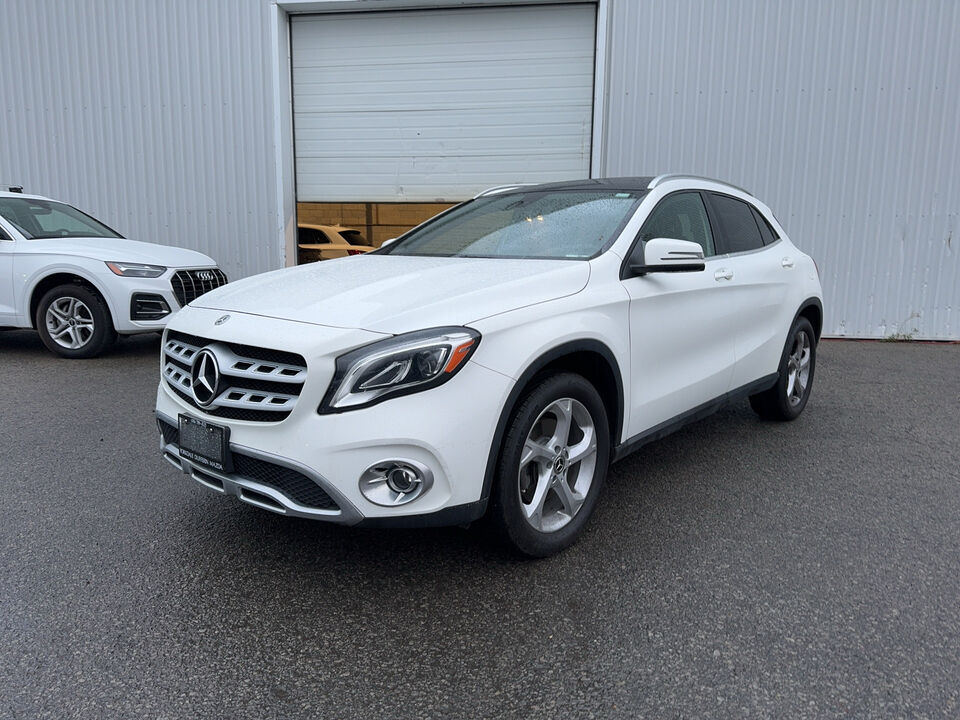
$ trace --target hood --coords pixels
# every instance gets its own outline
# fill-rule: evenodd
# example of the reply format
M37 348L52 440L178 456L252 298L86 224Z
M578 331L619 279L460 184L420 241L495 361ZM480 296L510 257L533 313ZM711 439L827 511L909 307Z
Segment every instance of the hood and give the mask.
M216 264L211 258L199 252L182 248L118 238L48 238L28 240L20 244L18 252L77 256L106 261L125 262L159 265L172 268L199 267L215 266Z
M231 283L199 297L192 306L251 314L344 328L355 328L394 334L429 327L466 324L493 315L577 293L585 287L590 274L589 263L583 261L418 257L369 254L325 261L267 273Z

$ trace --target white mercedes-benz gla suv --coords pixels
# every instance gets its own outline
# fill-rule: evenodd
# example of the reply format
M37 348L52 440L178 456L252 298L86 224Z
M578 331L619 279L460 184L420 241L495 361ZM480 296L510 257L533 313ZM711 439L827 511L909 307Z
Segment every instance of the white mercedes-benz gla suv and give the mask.
M156 411L165 459L209 488L279 514L351 524L406 526L465 524L487 515L512 545L529 556L547 556L574 542L595 507L609 463L734 398L746 397L763 418L790 420L801 414L811 391L822 318L821 289L815 262L793 245L768 208L745 191L718 181L671 175L650 178L601 179L492 189L433 218L376 252L258 275L207 293L176 314L164 334Z
M36 328L46 348L65 358L87 358L99 354L119 335L162 331L170 315L195 297L227 282L226 276L209 256L187 249L126 239L94 218L66 204L37 195L23 194L18 187L15 192L0 191L0 328Z

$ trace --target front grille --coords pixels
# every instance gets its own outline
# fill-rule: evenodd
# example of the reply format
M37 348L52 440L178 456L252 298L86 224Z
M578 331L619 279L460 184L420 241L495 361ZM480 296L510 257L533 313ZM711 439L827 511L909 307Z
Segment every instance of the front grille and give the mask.
M232 457L234 471L232 475L254 481L278 491L297 503L307 507L329 510L339 510L337 504L319 485L304 474L290 468L234 451ZM179 442L179 427L158 418L158 424L165 444L177 446Z
M171 286L179 304L183 307L202 295L227 283L227 276L218 268L210 269L186 270L177 271L171 278Z
M212 340L170 330L164 341L162 374L169 388L192 406L209 415L238 420L261 422L278 422L289 416L295 406L306 378L306 360L299 354ZM206 407L201 407L193 396L192 385L192 368L195 357L205 347L216 356L220 377L213 401Z

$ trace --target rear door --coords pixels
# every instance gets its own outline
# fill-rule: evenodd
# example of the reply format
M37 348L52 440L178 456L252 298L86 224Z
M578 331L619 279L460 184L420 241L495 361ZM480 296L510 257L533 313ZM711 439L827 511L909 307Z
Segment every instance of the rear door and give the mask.
M723 269L729 291L729 303L736 308L737 321L729 326L734 338L736 363L731 380L731 389L736 389L776 372L788 330L795 308L788 307L788 290L793 270L789 260L784 260L779 240L760 212L751 204L739 198L715 192L705 194L717 236L718 249L723 253Z
M737 322L738 309L731 301L731 286L716 275L725 260L716 255L716 245L701 194L696 190L676 192L663 198L649 215L640 232L639 243L659 236L697 242L704 249L706 269L700 272L655 273L624 279L623 284L630 297L631 371L631 409L627 437L632 437L721 396L728 391L735 358L734 346L730 326Z

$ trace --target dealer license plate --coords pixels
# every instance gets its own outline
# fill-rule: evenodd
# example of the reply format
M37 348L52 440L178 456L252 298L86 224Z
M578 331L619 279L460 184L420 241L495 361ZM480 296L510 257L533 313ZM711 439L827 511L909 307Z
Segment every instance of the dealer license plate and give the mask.
M185 415L179 414L179 421L180 439L179 446L180 456L197 464L226 474L232 471L231 457L229 447L229 428L214 424Z

